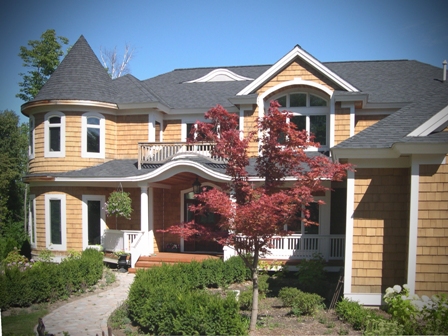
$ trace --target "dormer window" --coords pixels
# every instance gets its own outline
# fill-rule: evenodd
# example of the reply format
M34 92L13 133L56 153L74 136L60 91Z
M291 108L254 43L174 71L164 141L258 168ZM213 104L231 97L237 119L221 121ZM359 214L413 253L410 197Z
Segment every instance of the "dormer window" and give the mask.
M291 94L284 95L276 99L281 106L285 108L302 107L323 107L327 106L327 100L324 99L316 95L309 93L289 93Z
M304 130L315 135L314 141L320 143L321 147L320 149L326 149L328 143L327 139L329 130L328 123L329 109L327 100L315 94L307 92L293 92L284 94L277 98L273 97L281 105L280 110L290 111L294 115L287 121L295 124L299 130Z
M50 112L45 115L45 128L44 147L45 157L65 157L65 115L60 112Z

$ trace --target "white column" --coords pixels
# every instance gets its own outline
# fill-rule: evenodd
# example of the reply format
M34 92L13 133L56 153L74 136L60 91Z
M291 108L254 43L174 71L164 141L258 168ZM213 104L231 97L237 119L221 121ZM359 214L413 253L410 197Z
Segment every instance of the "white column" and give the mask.
M409 286L410 294L415 294L416 270L417 248L418 224L418 213L419 191L419 161L413 157L411 167L410 195L410 208L409 231L408 258L407 285Z
M154 195L153 191L154 191L153 187L150 186L148 190L148 229L149 249L149 254L153 254L154 252Z
M345 255L344 278L344 295L351 293L352 288L352 273L353 251L353 240L354 222L353 217L354 209L355 173L352 171L347 171L347 194L346 217L346 225L345 248Z
M149 211L148 206L148 185L146 184L144 185L140 185L141 191L141 198L140 196L141 202L141 224L140 231L144 232L148 232L148 215Z

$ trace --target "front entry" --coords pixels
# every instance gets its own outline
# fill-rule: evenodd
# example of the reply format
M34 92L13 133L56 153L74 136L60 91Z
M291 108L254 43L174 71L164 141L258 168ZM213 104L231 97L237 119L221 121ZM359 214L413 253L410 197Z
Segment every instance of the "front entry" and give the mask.
M194 204L198 204L198 202L195 198L193 192L189 192L184 194L184 221L188 222L194 219L195 223L196 223L209 228L212 230L220 230L217 224L219 219L217 214L211 213L207 213L202 215L196 214L189 210L189 207ZM199 235L196 239L190 239L184 242L184 252L207 252L222 253L223 249L221 245L213 241L200 239Z

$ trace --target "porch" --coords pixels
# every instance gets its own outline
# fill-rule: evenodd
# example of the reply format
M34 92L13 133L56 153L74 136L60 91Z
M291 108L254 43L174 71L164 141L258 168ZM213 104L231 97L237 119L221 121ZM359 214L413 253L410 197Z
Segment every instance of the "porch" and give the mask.
M180 253L158 252L155 255L149 251L150 240L150 236L149 232L126 230L106 230L104 234L102 243L103 247L106 251L123 251L131 255L131 269L152 267L157 264L179 262L190 262L193 260L201 261L207 258L222 258L226 260L231 257L237 255L236 251L228 247L224 247L223 254L209 253L185 253L183 247L183 242L180 243ZM338 266L343 266L345 251L345 235L307 235L295 234L288 236L274 238L272 246L269 250L269 254L262 258L267 261L272 260L283 261L290 265L295 265L302 260L312 259L314 254L319 253L329 265Z

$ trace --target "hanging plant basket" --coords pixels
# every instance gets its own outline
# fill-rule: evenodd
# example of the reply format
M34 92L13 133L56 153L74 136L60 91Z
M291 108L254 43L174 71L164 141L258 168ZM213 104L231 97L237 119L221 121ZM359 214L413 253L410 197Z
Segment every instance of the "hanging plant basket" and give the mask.
M131 205L132 201L130 197L130 193L121 190L119 191L115 191L110 194L107 201L104 206L105 211L107 216L111 216L115 215L116 217L121 216L131 220L132 207Z

